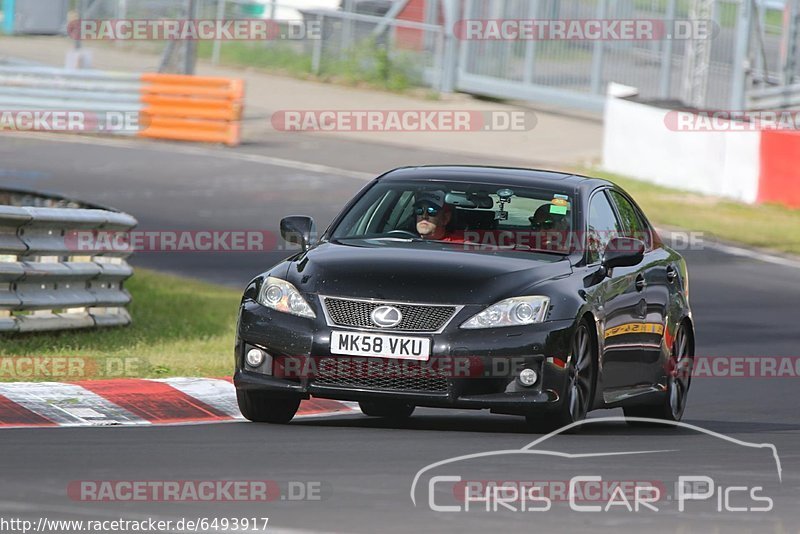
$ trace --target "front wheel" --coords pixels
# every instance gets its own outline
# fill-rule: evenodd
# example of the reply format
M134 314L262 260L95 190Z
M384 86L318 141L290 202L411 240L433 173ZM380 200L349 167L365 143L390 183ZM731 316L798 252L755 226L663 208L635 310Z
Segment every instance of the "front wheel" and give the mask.
M595 358L597 347L588 322L584 320L579 323L574 334L572 344L572 353L569 362L567 383L560 406L554 413L532 414L526 417L527 423L534 431L549 432L579 421L584 420L591 406L594 393L595 375Z
M273 397L266 395L262 391L246 390L237 390L236 394L239 408L243 416L250 421L280 424L288 423L295 415L300 405L301 399L297 398L285 398Z
M395 420L399 420L406 419L411 416L415 409L414 405L402 403L381 401L360 401L359 406L362 412L367 416L380 417Z
M691 381L691 376L694 357L692 345L686 328L681 324L677 330L673 343L669 364L667 382L667 395L657 404L651 405L627 407L623 409L626 417L634 417L656 419L677 422L681 420L685 410L688 393ZM649 424L641 421L629 421L630 424Z

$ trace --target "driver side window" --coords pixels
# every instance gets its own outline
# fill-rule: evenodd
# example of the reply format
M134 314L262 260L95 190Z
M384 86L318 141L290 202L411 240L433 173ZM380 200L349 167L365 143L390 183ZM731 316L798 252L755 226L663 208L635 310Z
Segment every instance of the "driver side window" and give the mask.
M621 229L619 222L605 192L601 191L592 197L589 208L589 214L587 224L586 246L587 250L587 262L590 264L598 262L602 259L606 246L611 239L620 235Z
M641 240L645 243L647 249L651 249L651 239L648 226L643 220L641 215L638 211L623 195L611 189L610 194L616 205L623 224L623 229L625 236Z

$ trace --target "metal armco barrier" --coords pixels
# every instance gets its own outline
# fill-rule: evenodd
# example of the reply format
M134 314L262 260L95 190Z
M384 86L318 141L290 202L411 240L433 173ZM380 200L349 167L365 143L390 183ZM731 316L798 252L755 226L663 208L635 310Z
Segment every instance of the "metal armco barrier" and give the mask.
M84 205L74 201L19 192L0 190L0 332L23 332L126 325L132 321L125 307L131 300L130 294L123 288L123 282L133 274L133 270L125 260L130 251L76 250L65 236L76 231L128 231L138 223L128 214Z
M123 114L136 117L135 124L110 124L102 121L96 126L73 130L78 133L97 133L113 135L129 135L149 138L218 143L234 146L240 144L244 91L244 84L241 79L153 73L126 73L109 71L60 69L47 67L13 66L0 66L0 112L61 111L91 113L96 115Z
M747 96L747 108L755 110L775 110L783 108L788 108L800 105L800 84L796 84L755 89L749 92Z

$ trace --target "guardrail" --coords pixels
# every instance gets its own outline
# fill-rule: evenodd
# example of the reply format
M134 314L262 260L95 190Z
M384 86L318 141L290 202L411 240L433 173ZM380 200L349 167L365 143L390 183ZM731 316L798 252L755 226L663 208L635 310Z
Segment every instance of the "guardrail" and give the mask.
M800 105L800 84L785 85L754 89L747 94L747 108L753 110L774 110L782 108L787 108Z
M243 109L244 85L242 79L153 73L126 73L109 71L60 69L48 67L14 66L0 66L0 113L13 112L56 111L79 114L81 119L57 129L44 124L40 129L78 133L95 133L115 135L128 135L151 138L216 143L237 146L241 138L240 126ZM0 121L0 128L8 127L8 120Z
M123 288L123 282L133 274L133 270L124 259L130 255L130 251L80 250L69 244L69 233L84 231L126 231L134 227L138 222L128 214L86 205L72 200L14 191L0 191L0 332L23 332L126 325L132 321L125 307L131 300L130 294Z

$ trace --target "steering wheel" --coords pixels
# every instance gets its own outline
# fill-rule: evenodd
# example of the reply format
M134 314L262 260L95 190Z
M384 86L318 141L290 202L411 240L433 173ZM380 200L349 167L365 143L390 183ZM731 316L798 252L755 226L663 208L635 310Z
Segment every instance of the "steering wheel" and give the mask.
M388 237L398 237L418 239L419 235L409 231L405 230L392 230L385 235Z

